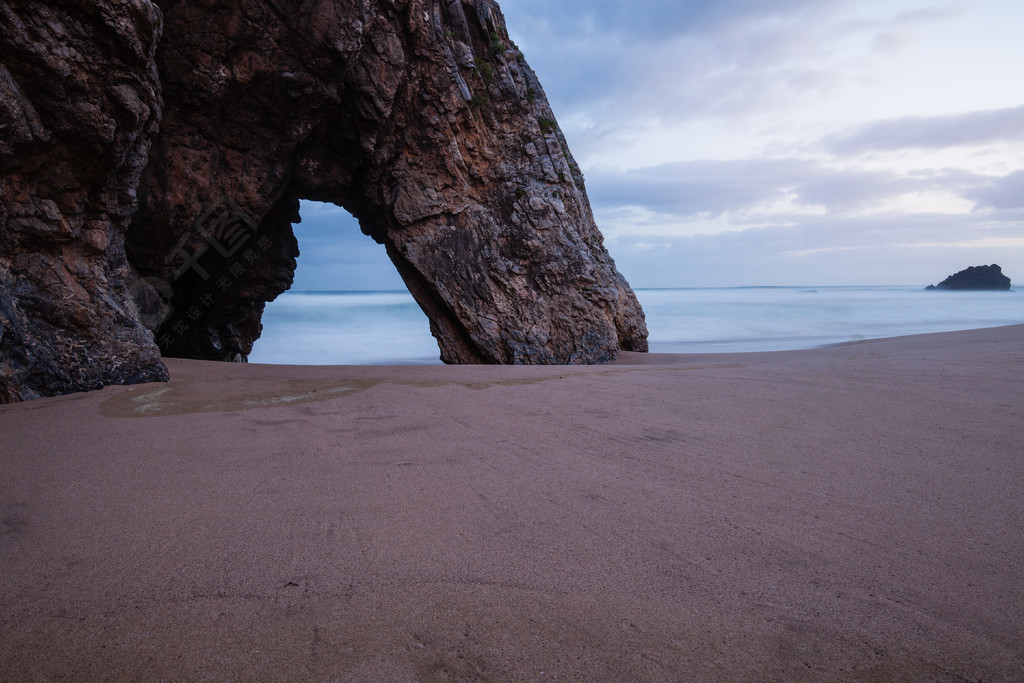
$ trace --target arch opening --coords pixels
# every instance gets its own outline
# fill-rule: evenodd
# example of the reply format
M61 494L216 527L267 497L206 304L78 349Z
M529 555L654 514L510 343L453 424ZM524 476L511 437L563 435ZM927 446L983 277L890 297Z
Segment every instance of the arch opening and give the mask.
M300 221L291 226L300 248L292 286L264 308L262 319L262 331L247 359L252 363L283 364L413 364L440 363L438 345L429 330L429 320L412 297L388 256L384 247L361 233L357 219L344 209L333 204L301 199L299 209Z

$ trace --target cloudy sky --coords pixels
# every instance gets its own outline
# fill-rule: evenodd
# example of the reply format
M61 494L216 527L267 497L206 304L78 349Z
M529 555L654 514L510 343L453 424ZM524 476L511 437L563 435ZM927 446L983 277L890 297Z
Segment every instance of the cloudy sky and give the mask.
M512 37L538 75L584 175L594 212L612 256L634 287L765 285L930 284L968 265L999 263L1015 282L1024 282L1024 4L1013 0L504 0L501 4ZM294 289L348 289L403 288L380 247L363 237L340 210L310 204L303 207L303 224L295 227L303 251Z

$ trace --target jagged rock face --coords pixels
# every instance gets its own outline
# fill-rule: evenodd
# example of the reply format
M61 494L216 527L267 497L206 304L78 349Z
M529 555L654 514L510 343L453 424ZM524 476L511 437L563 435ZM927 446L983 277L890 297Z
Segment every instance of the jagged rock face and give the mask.
M129 259L153 289L140 288L144 314L165 354L212 359L243 359L259 334L263 303L289 287L298 251L291 230L300 197L342 205L358 218L363 231L384 245L414 297L427 314L445 362L582 363L613 359L618 349L647 350L644 317L632 291L615 268L592 217L582 178L534 74L509 39L499 9L493 1L353 0L294 2L163 1L165 29L158 61L164 93L164 118L139 190L140 207L128 236Z
M988 265L972 266L947 277L937 285L930 285L925 289L966 290L1008 290L1012 287L1010 278L1003 274L1000 266L996 264Z
M135 204L135 191L159 113L159 83L153 59L161 26L161 13L147 0L63 0L59 3L24 0L5 0L0 6L0 403L99 387L108 384L167 379L151 334L140 325L130 289L135 278L125 258L124 235Z
M591 213L583 182L536 77L509 39L499 9L492 0L166 0L154 4L145 0L6 0L0 11L0 402L122 383L167 379L153 338L165 355L243 361L260 333L263 305L290 286L299 250L291 229L301 198L332 202L356 215L364 232L383 245L427 316L445 362L584 363L613 359L619 349L646 350L646 327L638 301L606 252Z

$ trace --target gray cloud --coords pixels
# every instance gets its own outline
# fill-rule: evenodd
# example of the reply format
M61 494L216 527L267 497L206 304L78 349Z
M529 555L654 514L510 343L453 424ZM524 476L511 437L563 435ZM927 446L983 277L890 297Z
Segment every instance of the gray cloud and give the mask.
M676 0L517 0L504 2L510 31L539 75L557 115L566 119L580 113L589 117L596 134L606 134L607 129L653 120L676 122L708 116L739 116L792 107L795 102L826 99L853 79L862 79L871 68L881 68L883 63L850 65L838 46L854 41L868 47L877 41L892 46L909 43L923 24L953 15L943 2L925 2L914 11L893 15L886 21L858 19L858 3L842 0L824 3L813 0L689 0L683 3Z
M907 193L942 190L958 193L971 200L1009 208L1010 198L1023 179L1003 180L952 170L904 175L886 171L844 170L831 168L818 162L783 158L676 162L627 171L602 168L593 169L587 173L588 194L595 207L606 209L638 207L660 214L686 219L702 215L716 217L727 213L748 210L759 205L787 199L805 207L823 207L831 214L860 210Z
M837 136L826 141L826 147L836 154L850 154L911 148L942 148L1016 140L1024 140L1024 106L994 110L969 112L964 114L928 117L911 117L875 122L864 125L845 135Z
M777 0L769 3L758 0L648 0L641 2L618 0L516 0L503 6L512 38L518 41L531 64L538 72L558 115L571 115L579 111L598 112L608 125L638 116L677 120L707 111L729 111L761 106L778 90L786 91L813 83L819 88L827 81L811 77L822 46L830 42L820 28L843 2L820 3L813 0Z
M1002 177L990 179L986 182L968 190L965 195L977 202L977 208L988 208L1000 210L1024 208L1024 170L1019 170Z
M920 214L912 216L864 217L843 217L789 216L784 223L722 233L687 236L625 235L610 240L609 246L621 271L634 287L769 285L826 285L895 284L926 286L971 263L999 262L1006 272L1024 274L1024 247L987 246L984 238L1019 238L1019 223L1024 212L1008 213L996 221L981 214Z
M795 160L758 159L737 161L698 161L676 162L634 170L594 169L588 173L587 181L590 198L594 206L607 208L633 206L645 208L655 212L685 217L706 214L713 216L782 198L786 189L799 184L813 174L814 164Z

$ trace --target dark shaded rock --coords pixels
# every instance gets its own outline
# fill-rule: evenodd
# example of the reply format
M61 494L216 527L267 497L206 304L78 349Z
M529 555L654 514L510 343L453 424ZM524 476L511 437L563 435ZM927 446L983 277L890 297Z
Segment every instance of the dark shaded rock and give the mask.
M167 379L151 334L140 325L131 292L135 277L124 255L124 234L135 205L135 192L160 111L159 86L153 58L161 28L161 14L148 0L67 0L60 3L8 0L0 4L0 403L99 387L108 384Z
M1009 290L1011 286L1011 280L1003 274L998 264L969 267L948 277L937 285L930 285L925 289L932 290L938 289L951 290Z
M635 297L604 248L578 171L537 79L508 37L498 6L490 0L433 2L336 0L299 3L181 1L165 3L165 32L158 60L164 91L164 118L140 187L140 208L128 235L131 263L164 297L168 315L153 330L164 354L211 359L245 359L259 333L262 307L290 285L297 251L291 228L299 197L336 203L358 218L363 231L382 244L427 316L446 363L589 363L613 359L619 349L646 350L645 320ZM240 244L228 244L205 226L208 211L233 213Z
M119 383L167 379L153 337L166 355L244 361L261 329L262 306L290 286L299 250L292 232L301 198L338 203L358 218L363 232L382 243L429 320L445 362L590 363L613 359L619 349L646 350L646 326L636 296L615 268L594 222L580 173L533 72L508 37L498 6L491 0L163 0L79 0L57 3L9 0L0 6L0 401L10 401Z

